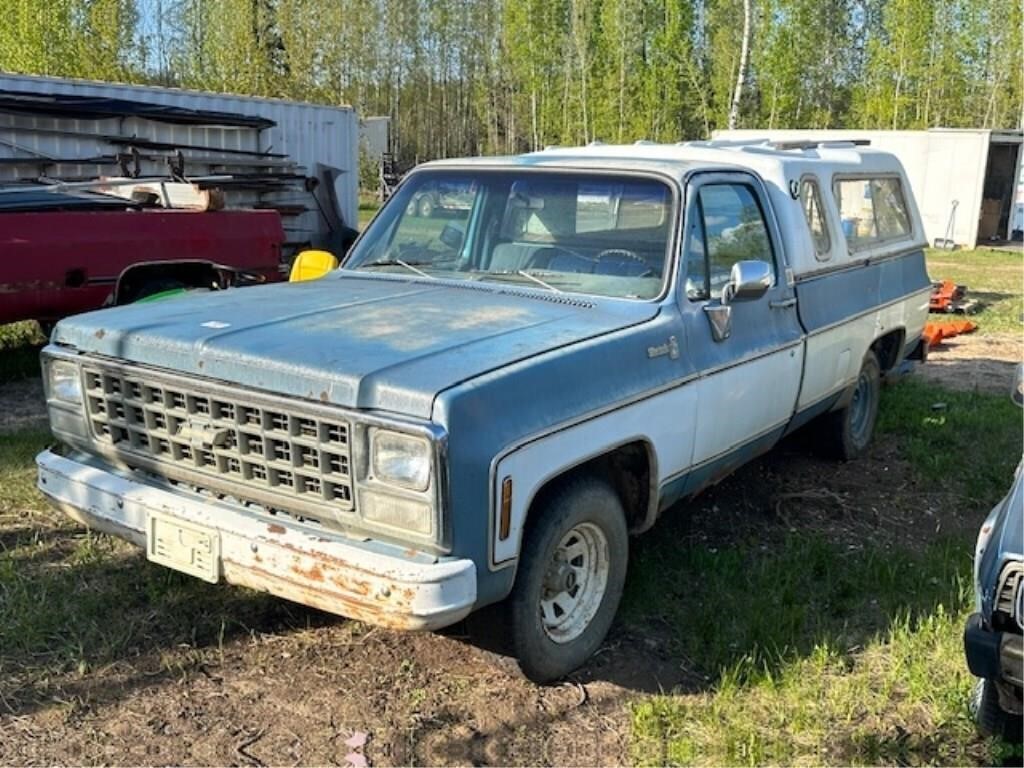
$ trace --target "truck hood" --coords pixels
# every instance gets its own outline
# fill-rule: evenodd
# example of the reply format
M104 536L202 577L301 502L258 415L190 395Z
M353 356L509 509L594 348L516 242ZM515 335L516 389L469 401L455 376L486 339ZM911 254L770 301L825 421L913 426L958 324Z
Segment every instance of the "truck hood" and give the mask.
M392 275L357 275L340 271L318 281L255 287L180 297L86 313L60 322L52 340L77 350L345 407L377 409L429 419L435 396L446 388L520 360L650 319L659 309L650 303L568 297L520 286L416 280Z

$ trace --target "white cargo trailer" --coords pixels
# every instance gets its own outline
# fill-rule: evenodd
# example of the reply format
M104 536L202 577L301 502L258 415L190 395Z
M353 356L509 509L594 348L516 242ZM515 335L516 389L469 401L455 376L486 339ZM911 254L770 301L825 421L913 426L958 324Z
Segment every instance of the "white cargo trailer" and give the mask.
M890 152L899 158L905 169L921 213L926 236L930 244L947 239L963 247L972 248L984 243L1003 242L1015 238L1015 192L1022 165L1022 133L1018 130L1003 130L934 128L916 131L862 130L774 130L752 129L715 131L714 138L722 140L762 138L778 142L812 141L817 142L860 140L869 141L872 147Z
M359 121L353 108L151 86L128 85L70 79L0 74L0 186L40 181L81 182L103 177L180 178L223 190L229 207L273 208L281 213L286 235L285 254L310 246L339 251L357 223L358 195Z

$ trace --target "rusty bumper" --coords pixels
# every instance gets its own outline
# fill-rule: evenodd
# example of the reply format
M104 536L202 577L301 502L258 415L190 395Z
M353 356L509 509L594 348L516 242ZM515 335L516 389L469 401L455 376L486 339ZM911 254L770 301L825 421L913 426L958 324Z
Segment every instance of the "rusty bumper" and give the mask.
M459 620L470 612L476 599L476 572L474 562L464 559L440 559L378 542L359 541L334 533L315 533L286 521L272 521L237 507L146 483L84 455L65 457L46 450L37 457L40 490L59 508L77 521L145 547L152 560L150 518L178 521L189 530L204 531L213 543L212 579L252 588L333 613L390 628L427 630L441 628Z

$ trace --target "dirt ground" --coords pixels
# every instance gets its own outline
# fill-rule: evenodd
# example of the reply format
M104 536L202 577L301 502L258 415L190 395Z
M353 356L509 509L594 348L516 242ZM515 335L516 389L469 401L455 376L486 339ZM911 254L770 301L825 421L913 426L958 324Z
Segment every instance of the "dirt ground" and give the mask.
M1015 366L1024 360L1024 334L987 334L976 332L946 340L931 351L926 365L919 367L919 373L925 380L958 390L975 390L999 394L1009 392Z
M673 648L672 639L653 626L634 627L619 621L595 658L566 684L541 688L523 680L511 659L488 650L461 624L442 634L408 634L373 628L290 605L269 612L259 625L229 631L217 646L146 647L103 668L73 670L24 689L15 672L0 676L0 764L102 763L106 764L341 765L459 765L504 764L615 765L629 763L629 703L653 692L700 689L706 682ZM796 441L787 442L699 498L686 512L649 535L678 536L681 546L736 542L752 533L769 540L790 528L821 529L853 549L866 540L924 541L940 528L972 528L978 520L961 518L958 500L919 485L889 439L881 439L868 458L845 465L814 457ZM936 353L922 375L950 384L1006 392L1013 363L1022 359L1019 340L978 338L959 339ZM0 432L42 424L42 401L38 380L0 386Z

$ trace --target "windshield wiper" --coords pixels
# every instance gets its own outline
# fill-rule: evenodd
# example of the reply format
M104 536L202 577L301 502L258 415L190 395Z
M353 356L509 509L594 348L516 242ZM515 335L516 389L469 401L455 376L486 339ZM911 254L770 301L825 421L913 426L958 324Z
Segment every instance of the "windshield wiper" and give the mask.
M562 293L563 291L538 277L522 269L518 269L515 273L526 278L556 293Z
M420 276L430 279L437 279L437 278L417 268L417 265L430 265L434 262L426 261L408 262L401 259L384 259L361 265L359 268L373 267L378 266L400 266Z

